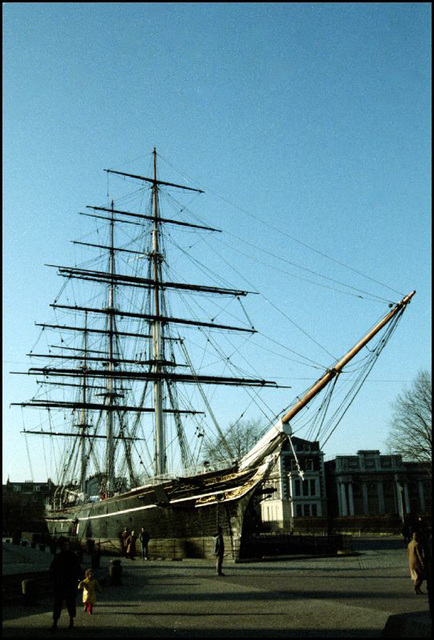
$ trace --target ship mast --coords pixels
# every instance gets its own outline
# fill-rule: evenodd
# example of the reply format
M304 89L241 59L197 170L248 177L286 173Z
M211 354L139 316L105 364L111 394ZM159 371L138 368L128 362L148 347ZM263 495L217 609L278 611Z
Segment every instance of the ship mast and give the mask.
M178 340L166 334L166 328L174 325L253 334L257 331L251 326L236 326L215 322L215 318L199 320L187 317L174 317L167 313L164 301L165 291L196 292L205 295L243 297L252 292L197 283L188 283L165 280L163 270L164 260L163 231L166 225L193 229L209 232L221 232L213 227L161 216L160 197L161 189L167 188L202 194L203 190L189 186L160 180L157 171L157 151L153 149L153 176L148 177L107 169L109 173L151 184L151 210L148 214L115 208L113 201L109 207L87 206L94 212L83 214L106 221L109 225L109 240L106 244L83 242L77 243L108 252L107 270L52 265L61 277L106 285L107 298L102 306L83 306L76 304L51 304L53 308L85 315L84 326L68 324L41 324L43 328L84 333L84 355L31 353L30 357L71 362L70 366L58 366L31 367L26 375L44 376L42 384L73 387L80 386L83 392L79 401L35 398L27 402L11 404L40 409L64 411L70 409L79 412L79 433L62 431L24 430L29 434L54 436L80 439L80 489L84 491L86 470L93 447L86 441L100 438L104 440L105 492L107 496L113 495L115 488L115 455L119 440L123 440L131 478L133 467L128 458L132 441L142 440L121 425L119 433L115 432L116 414L122 421L127 413L138 415L155 413L154 474L161 475L167 474L165 415L174 415L184 464L191 460L183 437L180 416L203 413L192 408L181 409L177 406L170 385L182 384L239 386L258 388L280 388L276 382L261 378L205 375L195 372L189 358L185 356L187 364L166 359L165 343ZM127 273L117 273L116 252L142 256L143 252L115 245L115 224L142 225L150 221L151 245L148 256L150 272L147 278ZM116 293L120 287L122 291L148 290L152 309L147 312L118 307ZM138 362L136 358L123 357L119 352L118 342L119 338L151 340L150 360ZM144 406L144 397L138 403L132 394L123 402L123 385L129 381L153 385L153 406ZM105 416L105 435L88 431L89 414L92 410ZM132 318L150 326L151 331L121 331L122 324ZM88 350L87 338L105 337L105 351ZM87 315L105 317L105 327L88 326ZM81 366L73 366L73 360L81 360ZM183 366L191 370L184 373Z
M156 151L155 147L153 151L154 165L153 200L153 215L154 219L153 230L153 250L151 256L153 264L153 284L154 306L155 319L152 324L153 348L153 370L155 374L154 389L155 427L155 475L162 475L166 473L166 465L163 410L163 392L162 388L163 382L161 377L162 365L162 347L161 332L162 328L161 315L161 306L160 302L161 290L160 284L161 282L161 264L164 256L160 253L159 238L158 192Z
M113 386L114 352L113 346L114 340L114 313L115 308L114 301L114 285L115 263L114 238L114 204L112 201L112 207L110 223L110 243L109 266L109 272L111 276L109 290L108 320L109 324L108 331L108 360L107 367L108 375L106 381L106 404L110 407L106 413L106 492L107 496L113 495L114 487L114 453L113 426L114 412L111 408L113 404L114 397Z
M81 448L80 465L80 490L85 495L86 485L87 455L86 454L86 428L90 425L88 425L86 404L87 400L87 381L86 377L87 361L87 331L85 330L83 334L83 339L84 343L83 348L83 375L82 398L83 406L81 410L81 419L78 425L81 431L80 450ZM87 312L85 315L85 328L87 328Z

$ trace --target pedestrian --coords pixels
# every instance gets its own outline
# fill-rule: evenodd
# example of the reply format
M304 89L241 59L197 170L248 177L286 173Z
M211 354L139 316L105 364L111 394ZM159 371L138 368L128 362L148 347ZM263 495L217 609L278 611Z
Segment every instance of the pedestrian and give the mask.
M78 586L79 589L83 589L83 611L92 614L93 612L93 607L96 601L96 591L102 592L101 586L96 578L92 569L86 569L85 574L85 579L81 581Z
M424 554L424 558L426 573L426 583L428 595L429 608L431 619L432 617L432 533L431 528L427 534L426 538Z
M429 535L429 530L426 523L424 518L422 515L418 515L416 521L414 525L413 532L417 532L419 537L418 539L422 548L422 555L424 552L425 544L427 539Z
M126 557L130 558L132 560L136 559L134 558L136 551L136 538L135 533L133 530L130 535L127 539L126 542L127 546Z
M54 595L53 620L52 630L57 629L57 624L61 614L63 600L65 600L70 619L69 628L73 628L76 608L77 583L81 575L81 568L78 558L75 553L70 550L70 544L68 540L60 537L59 542L60 552L55 555L50 566L50 572L52 579Z
M141 544L141 549L142 561L147 560L148 558L148 544L150 539L150 535L148 531L143 527L142 527L139 535L139 539Z
M127 540L130 534L128 529L126 526L120 536L121 540L121 550L124 557L127 557Z
M413 584L414 590L416 594L423 594L421 587L422 584L425 579L425 568L424 559L422 553L422 548L420 544L420 533L414 532L411 541L408 545L408 555L409 559L410 573Z
M213 550L214 554L216 557L216 569L217 575L221 576L226 575L222 573L222 568L224 553L224 541L222 533L222 527L218 525L217 532L213 538L214 545Z
M405 544L407 547L412 538L412 534L411 525L409 521L405 521L402 530L402 535L404 539Z

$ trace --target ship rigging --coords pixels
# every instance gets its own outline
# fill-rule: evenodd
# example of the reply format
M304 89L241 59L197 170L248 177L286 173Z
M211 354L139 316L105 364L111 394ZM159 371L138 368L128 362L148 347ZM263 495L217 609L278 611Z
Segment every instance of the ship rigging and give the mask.
M30 353L31 358L47 360L48 365L31 367L26 374L37 378L38 392L30 401L15 404L44 411L49 416L43 427L26 429L24 434L48 436L66 442L58 472L58 491L48 517L51 532L68 534L72 523L81 522L81 536L110 540L117 539L121 513L148 520L149 526L163 538L196 541L211 532L221 515L221 504L226 504L226 528L233 538L235 530L242 536L244 513L254 491L265 479L283 442L291 436L303 409L328 388L332 391L343 370L370 343L370 355L357 384L344 399L347 408L394 330L415 292L403 297L355 345L333 363L292 405L277 410L261 409L266 417L263 437L240 459L235 459L212 406L207 388L235 389L241 386L250 390L249 403L257 403L262 390L289 392L290 385L236 369L214 336L223 335L232 353L238 354L240 347L231 336L248 342L257 332L241 300L257 291L232 287L221 278L220 284L195 282L177 277L171 266L166 246L167 238L176 246L170 230L212 235L222 233L213 225L164 215L160 203L162 192L175 190L199 197L204 190L159 179L156 152L152 154L152 177L108 169L107 175L140 184L140 198L149 195L149 210L123 208L112 200L108 206L89 206L86 215L104 230L104 238L94 242L76 241L76 245L99 255L76 267L50 264L65 281L61 293L52 305L57 320L39 325L43 332L60 334L60 344L50 346L49 353ZM204 468L202 442L209 430L218 435L222 464ZM76 302L62 297L66 287L86 287L87 297ZM204 297L212 301L216 298L228 301L211 311L199 302ZM186 334L195 330L203 345L188 347ZM242 312L236 317L228 308L234 302ZM324 415L330 402L327 395L321 407ZM316 424L318 437L325 415ZM54 415L63 415L63 424L55 421ZM335 413L332 430L341 419ZM220 372L212 371L218 360Z

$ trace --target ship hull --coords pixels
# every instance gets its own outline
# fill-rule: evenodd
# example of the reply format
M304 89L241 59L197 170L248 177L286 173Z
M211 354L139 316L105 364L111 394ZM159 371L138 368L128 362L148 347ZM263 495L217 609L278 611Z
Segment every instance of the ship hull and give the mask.
M210 473L199 478L179 480L165 484L140 488L117 496L96 502L82 503L62 509L51 510L46 517L47 526L52 537L68 536L84 546L89 538L100 545L101 550L119 554L122 550L120 535L125 528L138 534L143 526L150 534L149 552L152 557L166 557L179 558L190 557L209 558L213 556L212 539L218 526L222 527L226 543L226 553L236 561L242 557L244 540L249 534L245 526L245 516L253 495L259 485L264 479L270 465L266 464L259 469L242 474L229 471L214 477Z

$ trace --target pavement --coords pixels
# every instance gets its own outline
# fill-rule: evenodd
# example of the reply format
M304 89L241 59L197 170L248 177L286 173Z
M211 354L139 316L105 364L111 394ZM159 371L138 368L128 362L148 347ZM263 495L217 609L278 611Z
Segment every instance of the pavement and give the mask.
M49 590L42 587L36 604L25 604L23 596L12 593L12 581L46 572L51 560L50 552L3 544L3 632L5 638L87 637L92 638L152 637L159 638L265 638L326 638L431 637L431 622L427 595L414 595L410 579L406 551L401 538L354 538L354 554L334 557L300 557L271 558L234 564L226 558L223 568L224 576L216 576L213 562L202 560L172 560L153 557L148 561L122 559L122 584L112 586L109 575L110 557L103 556L96 574L103 587L92 616L83 612L78 597L75 627L69 631L67 610L63 610L57 632L48 632L52 622L52 602ZM90 565L85 555L82 565L83 569Z

